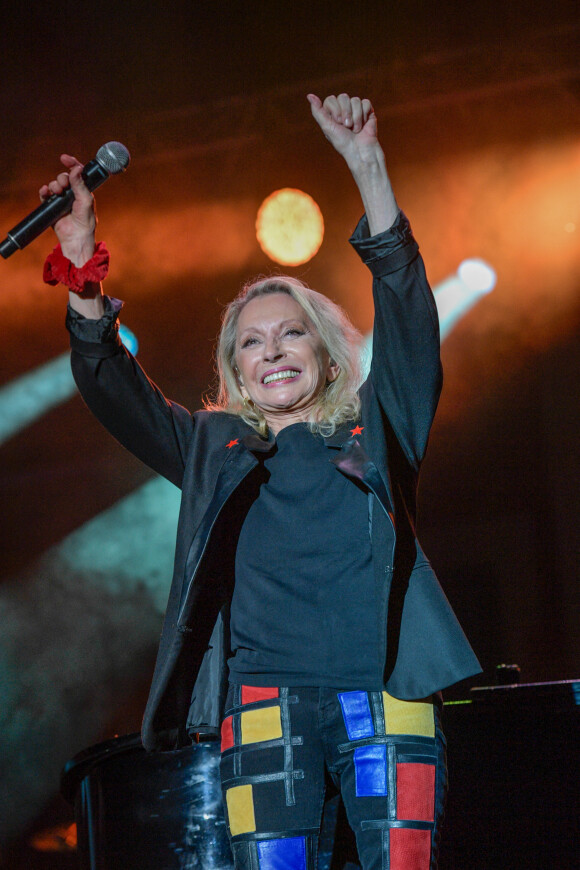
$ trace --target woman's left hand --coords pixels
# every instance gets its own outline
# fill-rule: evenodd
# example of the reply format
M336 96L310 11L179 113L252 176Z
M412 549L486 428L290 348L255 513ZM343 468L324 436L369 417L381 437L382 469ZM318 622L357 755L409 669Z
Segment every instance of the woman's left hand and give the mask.
M323 103L318 96L311 94L307 96L313 116L326 137L337 151L345 160L359 189L372 235L380 233L392 226L398 215L398 208L387 172L384 155L377 137L377 120L370 100L351 97L345 92L337 96L327 96Z
M351 97L345 92L337 96L327 96L323 103L318 96L310 93L307 97L311 107L312 115L331 144L345 159L351 167L359 161L364 162L373 158L380 147L377 136L377 120L370 100Z

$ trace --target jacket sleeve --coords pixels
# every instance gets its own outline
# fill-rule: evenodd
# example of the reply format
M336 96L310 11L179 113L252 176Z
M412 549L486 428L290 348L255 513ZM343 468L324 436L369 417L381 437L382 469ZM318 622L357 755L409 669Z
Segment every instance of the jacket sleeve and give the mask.
M122 306L121 301L105 297L106 313L99 321L89 320L68 307L67 324L71 337L71 363L74 379L85 402L94 415L121 444L150 467L176 485L181 487L187 455L193 432L193 418L185 408L166 399L162 392L148 377L134 357L123 345L119 337L118 312Z
M365 215L360 221L350 242L372 272L375 315L373 334L373 351L370 376L378 400L409 463L417 471L425 453L428 437L440 394L442 381L438 316L432 292L428 283L422 258L406 217L400 212L397 222L388 230L371 238Z

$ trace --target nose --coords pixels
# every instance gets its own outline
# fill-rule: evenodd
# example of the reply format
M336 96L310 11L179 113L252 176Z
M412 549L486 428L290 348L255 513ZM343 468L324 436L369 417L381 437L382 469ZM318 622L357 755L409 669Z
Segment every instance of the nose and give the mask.
M264 344L264 360L268 362L275 361L283 357L283 353L279 341L277 337L271 337L266 340Z

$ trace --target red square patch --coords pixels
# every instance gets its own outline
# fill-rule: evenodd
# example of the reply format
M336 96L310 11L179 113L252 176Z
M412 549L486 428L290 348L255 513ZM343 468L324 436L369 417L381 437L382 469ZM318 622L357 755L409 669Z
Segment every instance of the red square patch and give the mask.
M390 850L390 870L429 870L431 854L431 832L427 830L419 830L407 828L390 828L389 834Z
M229 716L223 720L221 728L221 752L223 752L234 745L233 724L233 717Z
M402 762L397 764L397 820L403 820L434 821L435 779L435 766L430 764Z
M279 696L279 691L278 687L255 687L242 685L241 690L241 701L242 705L248 704L271 699L278 698Z

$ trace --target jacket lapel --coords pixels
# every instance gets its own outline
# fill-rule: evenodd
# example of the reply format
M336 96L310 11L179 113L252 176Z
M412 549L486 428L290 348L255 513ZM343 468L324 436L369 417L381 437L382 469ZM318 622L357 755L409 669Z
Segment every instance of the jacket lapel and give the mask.
M211 499L190 545L186 563L186 577L181 589L177 623L180 627L188 622L191 605L191 593L192 585L216 520L222 508L240 483L258 463L255 453L269 451L274 443L273 435L267 440L262 438L246 424L242 423L243 428L238 437L231 437L228 442L224 441L224 449L229 452L219 471ZM239 434L234 430L233 435Z
M331 438L325 439L328 447L340 447L340 453L331 460L342 473L349 477L359 479L373 492L394 524L394 512L393 503L389 491L382 478L376 466L368 456L357 436L351 433L358 427L354 427L350 424L342 424Z

